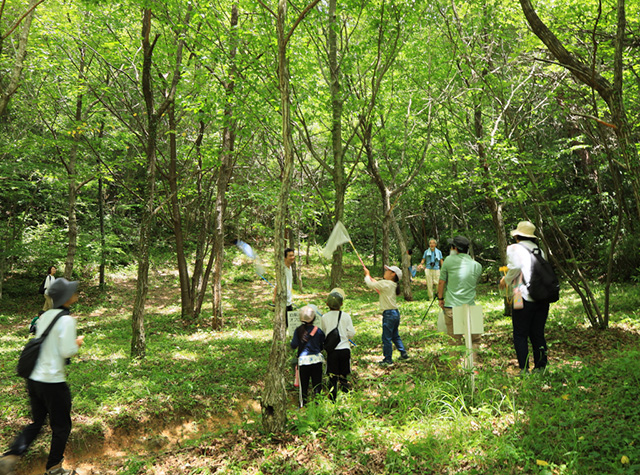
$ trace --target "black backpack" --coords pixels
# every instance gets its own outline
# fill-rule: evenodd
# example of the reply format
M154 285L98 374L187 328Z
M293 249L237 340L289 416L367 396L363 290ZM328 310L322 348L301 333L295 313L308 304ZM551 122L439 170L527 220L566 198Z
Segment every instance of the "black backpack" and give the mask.
M61 316L69 314L69 313L66 309L61 311L56 315L51 323L40 337L31 339L24 347L20 355L17 367L17 371L18 375L24 378L29 378L37 362L42 344L55 324Z
M521 244L530 253L531 261L531 277L529 282L522 278L529 292L530 297L535 301L554 303L559 300L559 281L551 265L543 256L539 247L532 250Z
M44 294L45 292L45 283L48 276L45 276L45 277L40 286L38 290L39 294Z
M339 331L339 326L342 312L340 310L337 323L335 328L330 332L326 335L323 347L326 352L329 353L335 350L335 349L341 341L341 337Z

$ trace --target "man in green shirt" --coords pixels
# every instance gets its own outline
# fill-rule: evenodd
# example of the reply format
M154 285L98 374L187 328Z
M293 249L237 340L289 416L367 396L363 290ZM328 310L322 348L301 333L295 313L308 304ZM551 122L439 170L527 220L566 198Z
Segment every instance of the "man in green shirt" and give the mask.
M450 249L450 254L444 261L440 274L437 294L440 306L444 311L447 334L452 337L451 344L456 345L462 345L462 335L453 335L453 307L461 306L465 304L475 305L476 287L482 273L482 266L468 255L470 242L465 236L457 236L449 241ZM474 334L472 338L473 347L478 348L481 335Z

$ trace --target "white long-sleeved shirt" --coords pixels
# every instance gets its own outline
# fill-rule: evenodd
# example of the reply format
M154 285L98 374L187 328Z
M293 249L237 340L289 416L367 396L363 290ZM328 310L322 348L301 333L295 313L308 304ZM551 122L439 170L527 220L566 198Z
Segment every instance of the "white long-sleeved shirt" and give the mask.
M48 274L45 279L44 285L45 293L47 296L48 294L48 290L51 285L56 279L53 275L49 274Z
M518 243L507 246L507 264L508 270L504 280L511 285L518 284L520 289L522 297L529 302L533 301L525 284L530 281L532 272L531 263L531 257L530 253L527 249L533 250L537 248L537 244L531 241L522 241ZM522 274L523 280L519 285L518 280ZM541 249L542 256L545 257L544 253ZM527 248L526 250L523 246Z
M66 371L65 373L66 360L77 353L79 348L76 342L76 319L68 315L63 315L58 320L42 344L40 350L38 359L29 379L36 381L47 383L60 383L66 381ZM36 325L36 337L40 337L55 317L62 309L51 309L42 314L39 318Z
M349 339L355 337L355 329L353 325L352 320L349 314L343 311L340 320L339 332L341 339L339 343L336 347L336 350L341 349L350 349L350 344ZM327 336L336 327L340 311L333 310L326 313L322 316L320 327Z

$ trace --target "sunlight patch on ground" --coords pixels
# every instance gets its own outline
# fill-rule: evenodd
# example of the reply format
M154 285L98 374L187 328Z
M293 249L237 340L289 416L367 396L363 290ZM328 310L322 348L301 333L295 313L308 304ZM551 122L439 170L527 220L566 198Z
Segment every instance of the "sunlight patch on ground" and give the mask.
M192 352L175 351L177 352L174 352L172 357L174 360L193 361L197 361L199 357L200 356Z

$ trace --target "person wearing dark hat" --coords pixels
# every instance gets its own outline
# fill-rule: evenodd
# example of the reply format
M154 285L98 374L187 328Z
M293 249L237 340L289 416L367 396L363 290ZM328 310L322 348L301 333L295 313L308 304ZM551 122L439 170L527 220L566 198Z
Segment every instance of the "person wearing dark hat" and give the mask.
M384 265L385 270L382 280L377 281L370 276L370 272L366 267L364 268L365 282L367 286L377 291L379 295L379 303L383 318L382 325L382 335L383 359L379 364L385 366L393 364L392 356L394 343L401 355L400 359L407 360L409 356L404 346L399 334L400 313L396 302L396 298L400 293L399 282L402 277L402 270L396 266L388 266Z
M533 350L534 370L543 371L547 365L547 343L545 337L545 327L549 311L549 302L534 301L530 296L525 282L530 282L532 273L530 251L538 248L535 225L528 221L521 221L511 234L517 243L507 246L507 272L500 282L500 287L504 288L508 285L518 287L523 299L523 307L519 309L514 308L512 314L513 340L520 370L524 374L528 373L529 361L528 343L530 339ZM545 256L541 249L542 256Z
M295 331L292 340L290 344L291 348L298 350L298 364L301 393L301 407L305 405L308 399L309 381L311 380L313 393L317 395L321 391L324 359L322 353L325 336L324 332L319 327L314 325L316 314L315 309L309 305L302 307L299 311L299 318L302 323Z
M48 295L52 298L53 308L42 314L37 322L36 337L40 337L57 315L62 314L42 344L37 362L27 382L33 422L20 433L0 460L0 475L14 475L16 464L38 435L48 414L52 433L50 450L46 465L46 475L74 475L76 471L62 468L63 455L71 429L71 395L66 380L65 368L68 358L76 354L84 339L76 336L76 320L69 315L69 307L78 300L77 289L78 283L61 278L51 283L48 289Z
M327 372L329 376L331 390L330 394L332 399L335 400L339 389L345 392L349 390L347 377L351 373L350 362L350 339L355 336L355 329L349 314L341 310L345 295L344 291L339 288L335 288L329 293L326 303L330 310L322 316L320 325L325 335L329 334L337 326L340 337L340 341L336 347L335 350L327 353Z
M450 255L445 259L441 270L437 296L440 306L444 311L447 334L452 338L451 345L462 345L462 335L453 335L453 307L465 305L475 305L476 287L482 273L482 268L480 264L472 259L468 252L471 243L465 236L457 236L448 241L450 248ZM478 349L481 336L474 333L472 337L472 346Z

